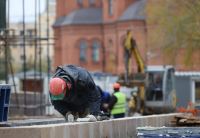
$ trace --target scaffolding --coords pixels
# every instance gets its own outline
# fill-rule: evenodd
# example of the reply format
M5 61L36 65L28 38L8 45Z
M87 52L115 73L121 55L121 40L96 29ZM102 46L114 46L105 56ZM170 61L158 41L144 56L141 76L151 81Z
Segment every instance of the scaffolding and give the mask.
M10 0L2 0L0 5L4 7L2 7L0 9L4 11L5 15L4 17L2 13L0 16L0 20L5 19L6 23L2 23L0 27L0 67L4 75L1 79L4 77L5 83L9 83L9 78L11 75L14 91L14 95L12 95L14 100L13 105L11 102L11 106L17 110L23 108L23 115L45 115L44 114L46 107L50 105L49 98L48 96L44 97L43 89L37 89L39 83L41 85L45 82L42 82L43 78L42 65L44 61L42 59L42 54L41 50L45 48L47 54L46 57L47 68L46 69L47 79L48 83L50 78L51 64L50 57L49 52L50 54L50 47L54 44L49 42L54 39L50 37L50 33L49 28L50 28L49 17L49 0L46 0L46 25L47 27L45 37L41 31L41 10L40 6L41 0L34 0L35 4L35 9L34 17L35 19L34 24L34 28L29 35L26 33L31 31L28 31L26 27L25 16L25 0L22 0L22 29L20 33L15 29L10 28ZM14 77L15 76L15 72L13 68L11 48L13 47L21 47L23 55L22 56L23 63L22 66L22 71L23 75L22 80L22 87L23 93L18 92L16 84ZM34 91L31 93L27 91L29 86L26 86L29 84L27 78L27 47L31 42L34 47L34 57L33 74L32 82ZM36 113L36 110L40 110L39 113ZM30 109L34 112L30 114ZM30 106L30 101L32 102Z

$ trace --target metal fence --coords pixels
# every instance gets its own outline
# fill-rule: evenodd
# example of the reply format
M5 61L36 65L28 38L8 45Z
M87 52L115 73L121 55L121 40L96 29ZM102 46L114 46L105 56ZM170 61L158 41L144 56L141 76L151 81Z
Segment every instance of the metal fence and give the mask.
M45 34L42 34L41 12L40 5L41 0L35 0L35 18L32 29L26 27L25 6L25 0L22 0L22 14L21 29L12 28L10 24L10 0L1 0L0 3L0 78L1 82L8 83L12 84L11 105L10 113L14 116L16 112L25 115L41 115L45 114L46 107L50 105L48 95L44 93L43 89L44 85L44 80L49 81L50 76L51 64L49 52L50 48L53 44L49 42L54 39L50 36L50 32L49 15L49 0L46 0L46 16L45 23L47 28ZM19 65L20 69L16 70L13 65L17 63L13 63L15 58L12 54L12 49L16 48L20 48L19 53L15 54L20 56L22 62L17 64ZM28 47L33 47L33 62L31 66L27 58L27 52L30 51ZM47 54L45 60L41 50L45 50ZM17 71L21 71L21 78L16 75ZM29 74L27 74L30 69L32 70L32 76ZM43 77L43 72L45 72L47 76ZM28 89L31 86L32 90ZM38 87L42 87L39 90ZM15 82L18 80L18 83ZM37 81L40 80L40 83ZM44 63L46 66L44 67Z

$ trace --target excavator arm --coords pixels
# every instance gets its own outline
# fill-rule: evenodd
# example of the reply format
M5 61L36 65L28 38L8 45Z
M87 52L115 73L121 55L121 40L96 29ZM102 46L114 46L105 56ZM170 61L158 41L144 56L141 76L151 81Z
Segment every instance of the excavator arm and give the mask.
M139 86L144 85L144 81L146 76L145 73L145 66L144 62L136 45L129 50L130 54L129 58L126 64L125 70L125 74L122 75L118 81L120 84L128 87ZM129 70L131 70L131 59L134 58L136 62L137 66L137 73L132 74Z
M122 85L129 87L133 87L137 86L138 88L137 98L136 106L134 110L142 114L144 113L144 109L145 105L144 106L145 94L145 80L146 76L145 71L145 66L144 62L136 45L135 43L135 47L134 45L130 50L132 51L128 51L132 54L129 56L128 63L128 67L126 67L126 75L125 73L124 78L120 79L119 80L118 82ZM134 58L136 62L137 66L138 72L133 74L129 73L129 69L131 66L131 58Z
M145 71L145 66L142 58L137 48L138 47L133 47L132 52L138 66L138 73L144 73Z
M141 56L139 51L136 46L134 47L133 47L132 51L134 58L136 61L138 68L138 74L142 75L140 74L144 75L142 79L142 84L144 85L138 85L139 90L137 96L137 104L136 111L140 112L142 115L144 112L144 108L145 104L144 106L145 94L145 65L143 60Z

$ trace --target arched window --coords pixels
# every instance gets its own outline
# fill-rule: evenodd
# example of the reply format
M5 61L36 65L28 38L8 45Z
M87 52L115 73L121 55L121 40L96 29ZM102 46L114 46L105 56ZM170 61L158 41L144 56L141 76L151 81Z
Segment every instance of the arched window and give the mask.
M83 4L83 0L76 0L77 2L77 4L82 5Z
M109 15L113 15L113 0L108 0L108 7Z
M95 3L95 0L89 0L89 4L92 5L96 4Z
M87 59L86 55L87 57L87 45L86 41L82 40L80 43L80 60L81 62L85 62Z
M99 62L100 58L100 43L96 41L94 41L92 45L92 60L95 62Z

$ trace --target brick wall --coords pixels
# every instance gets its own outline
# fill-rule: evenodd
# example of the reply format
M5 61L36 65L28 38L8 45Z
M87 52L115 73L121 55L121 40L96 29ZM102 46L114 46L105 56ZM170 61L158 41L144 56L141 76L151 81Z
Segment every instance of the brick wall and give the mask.
M119 74L124 72L123 45L123 41L127 30L130 29L137 42L142 55L145 60L145 54L147 50L146 40L145 21L132 21L120 22L116 20L121 16L124 11L134 0L122 0L124 1L118 0L114 1L113 6L113 14L111 17L108 13L108 1L104 0L102 2L96 1L96 6L102 6L103 14L103 24L95 25L69 25L55 28L55 35L56 39L55 50L54 67L63 64L74 64L82 66L92 71L103 71L115 74ZM57 15L62 16L69 13L70 11L75 10L80 7L76 6L76 1L68 0L64 4L58 3L57 7L60 11L57 10ZM100 42L101 46L100 55L100 61L95 64L92 60L91 46L94 39L96 39ZM80 54L79 44L81 40L85 40L88 45L87 58L87 62L80 62L79 58ZM88 0L83 0L83 7L85 8L89 6ZM132 69L136 71L137 67L135 62L133 59ZM68 7L63 8L67 2Z

